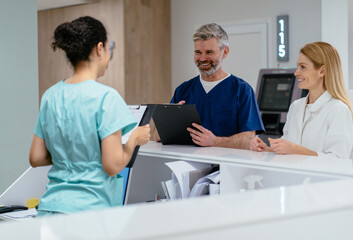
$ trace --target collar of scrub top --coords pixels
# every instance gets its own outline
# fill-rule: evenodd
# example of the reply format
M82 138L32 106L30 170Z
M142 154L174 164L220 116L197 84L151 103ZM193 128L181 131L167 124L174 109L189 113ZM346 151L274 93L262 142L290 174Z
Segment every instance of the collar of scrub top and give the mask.
M314 112L318 110L322 107L328 102L332 99L332 96L327 90L314 102L309 110L310 112ZM310 95L308 95L306 100L305 102L306 104L309 96Z

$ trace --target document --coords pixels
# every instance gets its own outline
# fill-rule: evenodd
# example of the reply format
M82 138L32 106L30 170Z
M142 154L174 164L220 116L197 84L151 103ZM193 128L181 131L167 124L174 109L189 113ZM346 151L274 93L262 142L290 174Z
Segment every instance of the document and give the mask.
M191 192L190 193L190 198L193 197L209 194L211 195L219 193L220 173L219 169L218 171L212 173L200 178L195 184L193 187Z
M212 168L212 165L207 163L190 162L182 161L177 161L173 162L164 163L172 170L172 179L165 182L166 191L170 198L170 199L189 198L192 190L197 182L202 178L209 173ZM199 190L194 190L201 194L203 192ZM201 183L197 185L201 185Z
M124 135L122 137L122 143L125 144L126 144L133 130L137 128L139 126L143 116L146 110L147 106L143 105L128 105L129 108L133 114L137 122L137 124L134 128Z
M31 208L31 209L19 211L16 211L5 213L0 214L0 219L9 220L22 220L35 217L37 213L37 211L35 208Z
M187 130L188 127L192 127L192 123L197 123L202 125L195 105L191 105L185 104L186 105L172 104L156 104L153 116L153 119L157 130L162 143L163 144L172 144L191 145L195 145L191 138L190 134Z
M162 183L163 190L165 194L167 200L172 200L179 199L181 198L181 194L180 187L177 181L176 180L175 175L173 175L171 180L170 180L163 182Z

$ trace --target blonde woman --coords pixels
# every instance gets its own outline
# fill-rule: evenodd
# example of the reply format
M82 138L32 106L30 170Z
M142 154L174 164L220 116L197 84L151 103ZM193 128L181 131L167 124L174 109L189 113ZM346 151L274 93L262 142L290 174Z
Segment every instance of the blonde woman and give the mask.
M295 74L299 83L299 88L309 90L307 97L296 100L290 107L287 117L287 121L284 127L282 139L273 139L269 138L270 148L258 138L253 138L250 144L250 149L254 151L272 151L278 154L295 154L315 156L333 158L352 159L353 155L353 134L352 105L349 99L344 84L341 63L339 55L336 49L328 43L322 42L316 42L305 45L300 51Z

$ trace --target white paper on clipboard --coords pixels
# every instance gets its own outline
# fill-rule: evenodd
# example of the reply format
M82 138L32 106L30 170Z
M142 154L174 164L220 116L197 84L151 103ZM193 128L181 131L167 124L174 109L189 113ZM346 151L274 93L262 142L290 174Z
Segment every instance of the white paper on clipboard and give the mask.
M139 125L146 110L147 106L145 105L128 105L129 108L133 114L137 122L137 124L134 128L124 135L122 137L122 143L125 144L128 140L133 130L137 128Z

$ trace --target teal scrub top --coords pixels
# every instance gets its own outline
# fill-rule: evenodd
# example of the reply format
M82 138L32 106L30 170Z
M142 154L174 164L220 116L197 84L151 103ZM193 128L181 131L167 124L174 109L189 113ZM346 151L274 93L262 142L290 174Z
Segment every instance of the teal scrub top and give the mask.
M40 110L35 129L35 134L45 140L45 144L52 157L53 165L48 174L49 181L46 192L40 200L39 210L67 213L93 209L98 209L111 206L117 206L122 204L122 197L123 181L121 176L110 177L103 169L101 159L101 140L121 129L123 135L132 129L137 123L129 108L116 90L92 80L88 80L77 84L68 84L62 81L56 84L46 91L42 98Z

